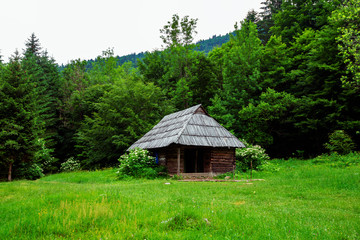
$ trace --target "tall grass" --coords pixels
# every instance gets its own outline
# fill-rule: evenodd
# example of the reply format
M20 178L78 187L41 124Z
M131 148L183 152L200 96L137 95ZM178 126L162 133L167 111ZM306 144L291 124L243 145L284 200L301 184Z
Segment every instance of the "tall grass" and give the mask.
M168 180L147 180L117 181L114 170L91 172L66 173L49 176L36 181L17 181L10 183L0 183L0 239L360 239L360 168L357 164L343 168L336 168L323 164L315 164L310 161L288 161L278 160L279 171L273 173L267 172L254 172L254 178L262 178L266 181L240 182L183 182Z

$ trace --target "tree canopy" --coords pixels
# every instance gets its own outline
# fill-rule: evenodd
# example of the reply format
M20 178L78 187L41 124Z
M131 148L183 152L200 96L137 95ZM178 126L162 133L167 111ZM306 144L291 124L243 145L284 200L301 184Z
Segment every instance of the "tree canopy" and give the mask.
M314 156L330 150L327 144L330 134L339 133L356 143L351 149L359 149L360 139L359 48L359 4L357 0L336 1L314 0L265 0L260 12L250 11L245 19L239 22L228 35L210 38L209 42L203 41L197 46L193 43L198 20L186 16L181 18L175 13L159 32L164 44L164 48L136 55L130 55L120 61L110 47L94 60L74 60L65 66L59 66L42 47L38 38L33 34L27 39L23 53L16 52L9 62L0 61L0 174L8 176L10 181L14 177L34 178L44 173L60 171L60 165L69 159L79 161L83 169L92 169L116 165L119 156L137 139L149 130L165 115L201 103L215 119L238 137L252 144L261 144L272 157L291 157L301 152L303 156ZM137 62L128 63L126 59Z

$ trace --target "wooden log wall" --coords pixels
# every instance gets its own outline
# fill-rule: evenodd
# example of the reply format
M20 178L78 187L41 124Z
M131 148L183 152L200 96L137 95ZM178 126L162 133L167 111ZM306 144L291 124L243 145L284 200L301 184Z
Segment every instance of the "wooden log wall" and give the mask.
M169 175L170 174L177 174L178 164L177 156L178 150L178 146L169 146L169 147L162 149L157 150L159 154L159 157L165 157L165 163L167 167ZM180 152L180 173L183 173L184 171L184 151L183 147L181 147Z
M204 172L220 173L224 173L229 172L234 170L235 164L235 149L233 148L227 149L229 148L207 148L203 150L204 166ZM177 154L179 146L170 146L166 148L156 150L158 151L159 157L159 163L162 165L166 165L168 170L168 174L177 174L178 166ZM180 146L180 173L184 173L184 156L185 150L184 146Z
M211 171L214 173L224 173L228 172L233 171L235 164L235 149L233 148L228 149L226 148L216 148L211 150Z
M209 148L203 151L204 167L204 172L211 172L211 148Z

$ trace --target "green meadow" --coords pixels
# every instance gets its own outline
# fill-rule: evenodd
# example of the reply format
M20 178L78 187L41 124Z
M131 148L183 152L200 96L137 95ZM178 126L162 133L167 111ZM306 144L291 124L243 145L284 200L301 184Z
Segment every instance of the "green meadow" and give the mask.
M238 176L243 182L186 182L167 179L155 180L116 180L116 169L88 172L63 173L51 175L35 181L0 182L0 239L360 239L360 166L356 164L341 167L319 162L294 160L277 160L272 162L277 171L254 172L252 177L263 181L248 181L249 174Z

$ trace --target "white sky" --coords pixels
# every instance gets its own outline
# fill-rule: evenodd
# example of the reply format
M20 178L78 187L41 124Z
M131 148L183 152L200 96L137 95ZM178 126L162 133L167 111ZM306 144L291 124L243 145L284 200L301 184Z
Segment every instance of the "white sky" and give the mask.
M71 60L78 59L93 59L109 48L113 48L115 54L120 56L132 53L137 53L161 48L162 43L159 30L170 20L173 14L178 14L181 18L187 14L191 18L198 18L196 41L209 38L215 35L223 35L234 30L234 24L244 19L248 11L252 9L259 11L262 0L134 0L44 0L0 0L0 54L6 62L17 48L22 54L26 41L33 32L38 37L43 48L48 50L50 56L54 57L57 63L67 63Z

